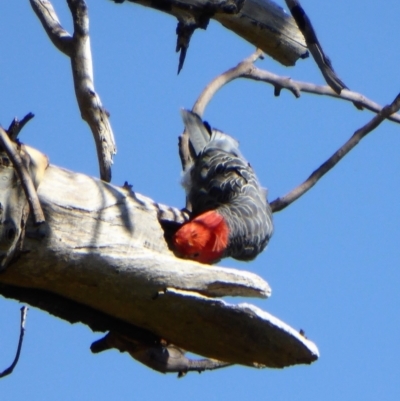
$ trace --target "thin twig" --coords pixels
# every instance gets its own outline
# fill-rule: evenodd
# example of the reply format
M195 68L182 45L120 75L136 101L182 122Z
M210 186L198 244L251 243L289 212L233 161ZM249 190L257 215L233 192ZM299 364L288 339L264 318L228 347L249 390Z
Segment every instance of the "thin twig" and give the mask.
M326 81L331 88L338 94L344 89L347 89L347 87L334 71L332 64L330 60L323 50L309 17L305 12L298 0L286 0L286 4L290 10L292 15L296 22L299 29L302 33L305 39L307 46Z
M52 43L62 52L70 57L74 83L75 92L82 118L89 125L95 140L101 179L108 182L111 180L111 167L116 149L113 132L109 120L108 113L103 106L99 96L96 92L94 86L92 59L90 44L88 11L84 0L67 0L72 15L74 24L74 32L73 37L63 28L50 1L44 0L30 0L30 4L41 22Z
M379 126L381 123L391 115L400 109L400 93L391 104L386 106L371 120L365 125L354 133L352 137L323 164L309 176L309 178L285 196L275 199L270 205L273 212L277 212L282 210L296 200L316 184L320 178L330 170L348 153L369 133Z
M0 378L2 378L12 373L17 364L19 359L23 341L25 330L26 317L27 315L28 307L24 306L21 309L20 331L19 341L17 349L16 355L12 364L6 369L2 372L0 374Z
M15 141L23 128L33 117L34 119L34 114L30 112L20 121L16 118L14 118L6 132L11 140L11 141Z
M335 93L331 87L293 80L289 77L280 76L254 66L246 75L240 77L272 84L275 88L275 94L279 96L281 89L286 89L292 92L296 97L300 97L301 92L318 95L332 97L338 99L356 103L364 108L373 112L378 113L382 110L382 106L369 99L363 95L357 92L351 91L347 89L343 89L340 94ZM400 114L394 114L387 119L397 123L400 123Z
M35 225L42 224L45 220L44 215L31 177L17 149L15 144L10 140L6 132L0 127L0 144L3 148L7 155L11 161L17 173L24 191L30 207L30 211L32 212Z

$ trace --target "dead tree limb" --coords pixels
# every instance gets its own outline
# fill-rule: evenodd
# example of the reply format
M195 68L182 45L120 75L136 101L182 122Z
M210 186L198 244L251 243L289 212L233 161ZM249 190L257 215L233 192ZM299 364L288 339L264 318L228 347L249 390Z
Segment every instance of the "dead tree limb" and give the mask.
M185 352L174 345L165 344L160 337L146 330L107 315L94 309L46 291L0 284L0 294L5 297L19 300L41 309L70 323L83 323L96 332L111 331L105 337L94 342L90 347L92 352L96 353L115 348L122 352L128 352L135 359L149 367L162 373L182 373L190 371L211 370L226 366L229 364L213 360L192 360L185 357Z
M95 141L101 178L108 183L111 179L111 167L116 149L115 141L108 114L102 104L99 96L96 92L94 86L92 59L90 44L88 11L84 0L67 0L73 18L74 32L73 37L63 28L50 1L46 0L30 0L31 5L52 43L62 52L70 58L76 97L83 120L87 122L92 132Z
M14 360L10 366L2 372L0 374L0 378L2 378L12 373L17 364L19 360L20 354L22 347L25 330L25 326L27 313L28 309L25 305L21 309L20 331L19 341L18 344L16 354Z
M183 221L184 217L177 210L156 204L150 199L122 188L118 188L86 176L50 166L46 171L38 192L46 220L45 240L40 240L28 234L35 228L28 222L22 253L0 276L0 283L6 287L46 291L102 313L115 319L140 328L177 347L216 360L252 366L282 367L300 363L310 363L318 358L318 351L314 344L283 322L250 304L233 305L216 298L225 296L268 297L271 290L265 281L253 273L220 267L212 267L174 257L165 240L158 218L161 209L164 218ZM75 234L79 225L79 237Z
M314 186L322 176L326 174L330 170L348 153L368 134L380 125L387 118L400 109L400 93L391 104L386 106L371 120L361 128L357 130L349 140L316 170L312 173L306 181L284 196L276 199L270 205L274 213L280 211L292 203Z
M267 54L284 65L289 66L294 65L297 60L309 56L304 39L293 18L289 15L279 6L271 0L235 0L231 1L219 0L214 1L206 0L166 0L155 2L151 0L128 0L128 1L156 9L174 16L178 19L177 34L177 43L176 50L181 52L178 69L181 70L192 34L197 28L206 29L211 18L219 22L224 26L255 46L260 48ZM126 0L112 0L116 3L122 3Z

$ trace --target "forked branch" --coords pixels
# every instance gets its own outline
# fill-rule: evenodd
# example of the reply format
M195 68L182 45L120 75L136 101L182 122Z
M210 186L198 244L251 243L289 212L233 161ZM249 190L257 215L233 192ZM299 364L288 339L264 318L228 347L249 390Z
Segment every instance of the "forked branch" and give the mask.
M349 151L355 147L362 138L374 129L385 119L400 123L400 115L395 113L399 110L397 98L391 105L383 107L374 102L363 95L346 89L341 90L340 94L336 93L331 87L317 85L305 82L295 81L288 77L283 77L258 68L253 64L257 59L262 58L262 52L258 49L254 54L240 62L237 66L228 70L209 83L198 98L192 110L202 116L207 105L214 95L226 84L238 78L245 78L268 83L274 86L274 95L278 97L282 89L288 89L296 98L300 97L301 92L328 96L354 103L377 114L368 124L356 131L352 137L336 152L330 158L311 174L307 180L286 195L275 200L270 204L273 212L280 211L296 200L316 184L318 180L338 163ZM180 138L179 147L183 170L190 164L191 160L187 134L184 132Z
M366 136L381 124L387 118L400 109L400 93L391 104L386 106L371 120L361 128L357 130L349 140L316 170L312 173L306 181L286 195L275 200L270 204L273 212L277 212L283 209L296 200L314 186L320 178L330 170Z
M50 1L46 0L30 0L31 5L42 24L47 34L54 45L71 59L71 63L75 92L82 118L90 126L96 145L101 179L108 182L111 180L111 167L116 149L113 132L109 120L108 112L104 109L99 96L95 91L90 43L88 10L84 0L67 0L73 18L74 28L74 33L72 37L62 26Z
M199 97L193 107L193 111L202 116L207 105L214 95L226 84L238 78L244 78L267 83L273 85L275 96L279 96L282 89L288 90L297 98L301 97L301 92L331 97L351 102L358 102L363 108L379 114L383 107L359 93L345 89L338 94L329 86L318 85L311 83L293 80L289 77L280 76L259 68L254 65L255 61L262 57L262 53L260 49L234 67L221 74L208 84ZM400 114L394 114L387 118L394 122L400 123Z

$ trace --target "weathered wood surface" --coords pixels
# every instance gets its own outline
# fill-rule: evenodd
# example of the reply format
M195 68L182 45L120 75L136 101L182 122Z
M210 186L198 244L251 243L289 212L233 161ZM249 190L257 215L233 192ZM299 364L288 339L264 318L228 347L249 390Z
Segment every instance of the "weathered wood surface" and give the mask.
M235 0L231 1L189 0L164 0L160 1L144 0L128 0L128 1L157 9L175 16L187 24L199 24L201 28L206 28L209 18L214 19L250 43L260 48L267 54L284 65L293 66L299 58L307 57L307 47L302 34L299 30L293 18L272 0ZM124 0L116 0L120 3Z
M35 235L36 227L28 226L22 256L0 276L0 282L14 286L46 290L95 309L113 317L148 330L174 344L187 350L209 357L241 364L280 367L301 363L310 363L317 358L318 352L314 344L279 320L251 305L232 305L214 298L224 296L259 297L264 298L270 295L270 288L264 280L253 273L220 267L212 267L175 258L167 246L157 216L161 210L164 215L180 219L179 211L156 205L151 199L86 176L51 166L47 170L39 189L39 196L46 219L45 238Z

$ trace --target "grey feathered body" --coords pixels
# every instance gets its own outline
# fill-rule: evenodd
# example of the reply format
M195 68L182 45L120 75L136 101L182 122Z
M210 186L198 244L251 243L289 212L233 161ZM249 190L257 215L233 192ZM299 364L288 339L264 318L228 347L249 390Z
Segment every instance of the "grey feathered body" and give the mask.
M266 198L266 190L262 188L251 166L243 157L238 148L238 142L228 135L214 129L211 131L211 135L198 116L188 111L182 111L183 118L187 129L196 155L193 165L186 171L183 182L189 200L192 206L192 212L194 217L210 210L215 210L224 217L230 230L228 246L224 255L241 260L250 260L255 258L266 246L273 232L272 213Z

